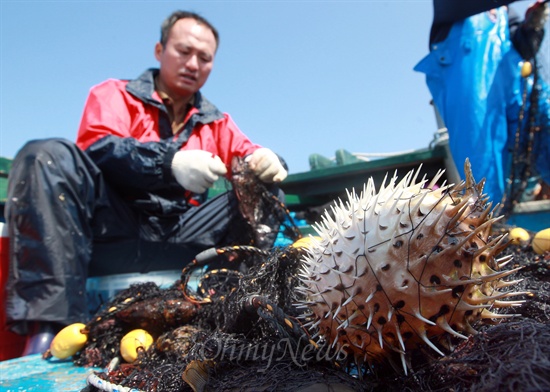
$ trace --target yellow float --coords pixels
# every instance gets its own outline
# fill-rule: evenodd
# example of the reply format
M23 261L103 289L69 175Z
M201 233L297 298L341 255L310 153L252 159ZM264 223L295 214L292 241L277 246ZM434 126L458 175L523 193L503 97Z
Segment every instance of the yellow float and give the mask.
M50 346L50 352L55 358L64 359L71 357L83 348L87 341L87 335L81 332L85 329L85 324L79 323L74 323L62 329L54 338Z
M532 243L533 250L538 254L542 254L546 252L550 251L550 228L546 229L538 232L534 237Z
M527 243L530 239L530 236L528 232L524 229L520 227L512 228L509 232L509 237L511 241L511 244L518 245Z
M526 78L532 74L532 65L529 61L525 61L522 65L521 67L521 71L520 72L522 77Z
M139 350L146 350L150 347L153 342L153 337L146 331L142 329L135 329L128 333L123 337L121 341L120 348L121 355L125 361L131 363L137 359Z
M321 240L321 238L317 236L306 236L308 237L303 237L299 239L292 244L292 247L297 248L307 248L313 245L314 245Z

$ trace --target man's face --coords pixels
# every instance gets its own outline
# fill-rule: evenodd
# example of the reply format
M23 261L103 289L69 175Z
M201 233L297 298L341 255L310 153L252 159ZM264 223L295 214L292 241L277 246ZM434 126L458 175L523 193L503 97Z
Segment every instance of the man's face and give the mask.
M174 99L190 96L200 89L206 81L212 69L216 48L216 42L213 32L207 27L197 23L195 19L185 18L177 21L173 26L169 34L165 47L158 43L155 48L155 57L160 63L160 77L163 88Z

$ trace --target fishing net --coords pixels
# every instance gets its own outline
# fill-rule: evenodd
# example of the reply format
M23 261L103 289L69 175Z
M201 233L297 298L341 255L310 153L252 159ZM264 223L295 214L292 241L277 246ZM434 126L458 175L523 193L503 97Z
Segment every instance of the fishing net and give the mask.
M520 281L509 290L532 292L523 306L502 311L522 315L496 325L475 325L479 333L464 340L449 338L444 358L426 345L406 351L410 370L407 375L390 359L372 364L355 362L335 347L320 343L305 327L308 309L303 293L297 289L302 268L301 260L307 252L303 247L288 246L267 251L248 245L236 245L206 251L198 255L195 261L183 269L181 279L171 287L162 289L153 283L136 284L119 293L101 308L87 325L88 342L85 348L73 357L76 366L104 366L105 371L91 373L85 391L92 392L103 390L176 392L196 391L427 391L550 390L550 254L537 255L529 245L511 245L503 252L502 256L513 255L515 265L524 267L515 276ZM120 359L120 340L127 332L142 327L154 336L154 343L146 350L140 350L136 362L124 364ZM216 269L206 268L213 259L218 264ZM268 202L266 209L279 208ZM259 190L263 197L271 197Z
M309 338L297 321L300 312L293 304L302 299L295 289L301 250L293 248L278 249L238 278L214 280L200 290L182 289L180 281L170 289L161 289L152 283L134 285L114 298L90 325L91 344L75 357L75 364L107 366L117 353L119 340L124 333L147 319L147 328L159 334L155 344L131 364L121 364L110 371L96 374L112 384L149 391L233 390L248 391L461 391L514 390L533 391L550 390L550 255L536 255L529 246L509 246L505 252L514 255L515 264L525 267L515 276L521 280L516 289L532 292L525 305L507 311L523 316L501 324L478 327L480 333L456 345L444 358L437 358L431 350L420 349L411 353L412 372L407 376L395 371L389 363L361 369L361 379L356 368L328 354L301 356ZM193 312L182 312L193 317L184 325L179 325L184 318L181 312L177 322L159 321L158 314L166 311L165 307L174 300L194 304ZM137 304L149 303L152 298L155 306L133 320L116 315ZM250 257L250 248L232 247L232 263L241 263L240 258ZM217 292L219 284L232 286ZM90 385L86 391L100 390Z

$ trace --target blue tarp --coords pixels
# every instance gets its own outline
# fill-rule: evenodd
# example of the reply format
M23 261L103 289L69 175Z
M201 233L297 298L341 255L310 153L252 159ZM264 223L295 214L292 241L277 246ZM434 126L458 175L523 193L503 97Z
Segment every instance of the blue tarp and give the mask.
M519 75L523 60L510 41L506 7L501 7L493 17L487 12L472 16L454 24L446 40L431 44L430 53L414 69L426 74L426 80L435 104L449 132L449 145L460 175L464 179L463 165L466 158L470 160L474 177L477 181L486 178L484 190L495 204L500 202L505 191L511 170L521 169L513 166L511 153L515 148L515 140L525 89L528 101L533 90L534 75L524 78ZM547 84L539 80L538 90L537 113L534 119L540 129L534 136L532 159L538 178L550 183L550 109ZM529 103L526 103L519 145L521 151L527 151Z

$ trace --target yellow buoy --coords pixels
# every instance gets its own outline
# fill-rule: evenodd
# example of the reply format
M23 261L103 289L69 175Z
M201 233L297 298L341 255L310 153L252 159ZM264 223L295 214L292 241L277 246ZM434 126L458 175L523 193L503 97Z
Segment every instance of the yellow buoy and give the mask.
M528 61L524 61L524 62L521 67L521 76L525 78L526 77L530 76L532 72L532 64Z
M308 237L303 237L294 242L291 246L295 248L298 248L309 247L317 242L318 242L322 239L321 238L317 236L306 236Z
M65 359L71 357L83 348L87 341L87 335L81 332L85 328L85 324L80 323L76 323L65 327L55 336L50 345L50 353L55 357L59 359Z
M534 237L532 243L533 250L538 254L542 254L546 252L550 251L550 228L538 232Z
M153 337L146 331L142 329L136 329L131 331L124 336L121 341L120 348L121 355L124 359L126 361L130 363L134 362L137 359L139 350L146 350L150 347L153 342Z
M512 244L517 245L523 244L527 243L530 239L530 237L529 233L525 229L518 227L514 228L509 231L509 237L511 241Z

